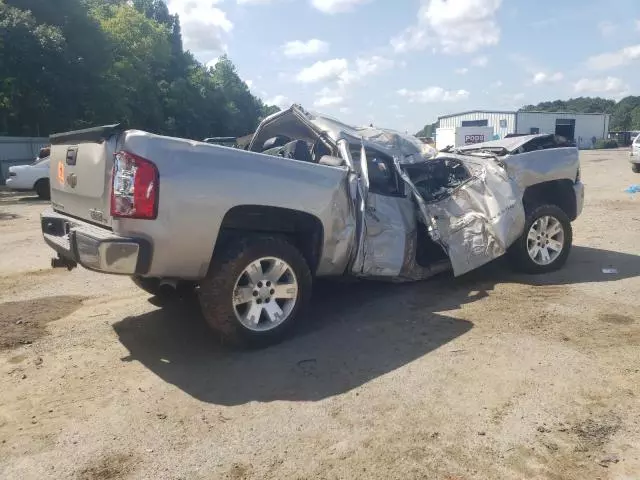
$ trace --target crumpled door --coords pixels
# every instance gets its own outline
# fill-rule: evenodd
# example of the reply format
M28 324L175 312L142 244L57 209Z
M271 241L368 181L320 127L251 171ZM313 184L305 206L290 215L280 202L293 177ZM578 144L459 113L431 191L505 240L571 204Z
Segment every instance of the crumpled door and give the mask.
M360 156L357 195L358 215L358 229L357 236L358 244L351 270L353 275L365 277L380 277L393 278L400 276L406 261L406 256L412 232L415 237L415 206L410 198L390 196L369 192L369 176L366 151L363 145Z
M502 164L493 157L486 158L455 156L456 160L460 160L470 172L470 178L444 198L437 201L425 202L405 172L402 177L412 189L422 217L428 228L429 234L433 240L443 246L450 259L455 276L461 275L479 267L505 254L509 246L514 243L523 232L525 220L525 215L521 192L514 179L510 178ZM395 168L402 168L398 163Z

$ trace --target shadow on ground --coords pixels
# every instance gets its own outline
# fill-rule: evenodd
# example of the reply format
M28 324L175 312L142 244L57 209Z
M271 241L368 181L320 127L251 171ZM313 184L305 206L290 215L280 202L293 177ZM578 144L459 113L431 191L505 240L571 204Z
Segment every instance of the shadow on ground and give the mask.
M35 192L26 191L15 191L9 190L5 187L0 187L0 205L16 205L34 203L42 203L44 204L50 201L42 199L35 194Z
M372 282L344 283L318 282L309 313L297 335L282 344L261 351L235 351L221 347L209 333L195 302L185 301L135 317L129 317L113 325L117 335L130 354L124 361L139 361L163 379L202 401L225 405L234 405L254 401L294 400L315 401L348 391L407 364L450 342L470 330L472 323L447 316L445 312L485 297L499 283L520 283L534 286L576 284L586 282L612 281L640 275L640 256L576 246L566 267L561 271L542 276L522 276L511 273L503 261L494 263L457 280L446 274L424 282L400 285ZM618 275L602 274L602 268L617 267Z

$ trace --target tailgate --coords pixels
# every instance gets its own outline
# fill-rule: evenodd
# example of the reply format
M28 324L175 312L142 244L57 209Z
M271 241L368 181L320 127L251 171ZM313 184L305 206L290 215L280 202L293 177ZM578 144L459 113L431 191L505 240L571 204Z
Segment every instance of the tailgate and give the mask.
M111 125L83 130L51 135L50 139L51 145L50 181L52 206L54 210L97 224L110 227L112 220L110 214L110 197L113 157L119 137L123 130L120 125Z

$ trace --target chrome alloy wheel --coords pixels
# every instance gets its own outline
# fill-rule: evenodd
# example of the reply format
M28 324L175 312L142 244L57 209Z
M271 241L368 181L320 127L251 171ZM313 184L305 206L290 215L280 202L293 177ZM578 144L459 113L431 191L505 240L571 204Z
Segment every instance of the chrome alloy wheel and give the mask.
M298 299L298 281L292 267L284 260L274 257L263 257L249 264L240 275L236 281L232 301L236 317L245 328L254 331L268 331L282 324L289 316L293 310Z
M561 255L564 247L565 232L561 222L553 216L542 216L533 223L528 233L527 240L527 248L529 256L533 262L539 265L544 266L551 264Z

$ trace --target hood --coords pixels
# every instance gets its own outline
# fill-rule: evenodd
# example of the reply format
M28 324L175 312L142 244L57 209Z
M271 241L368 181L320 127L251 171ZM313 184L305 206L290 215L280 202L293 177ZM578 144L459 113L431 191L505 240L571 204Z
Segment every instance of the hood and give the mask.
M505 154L514 152L532 140L539 138L550 137L554 136L550 134L537 134L533 135L523 135L480 143L462 146L456 149L461 152L479 151L480 150L501 151Z

